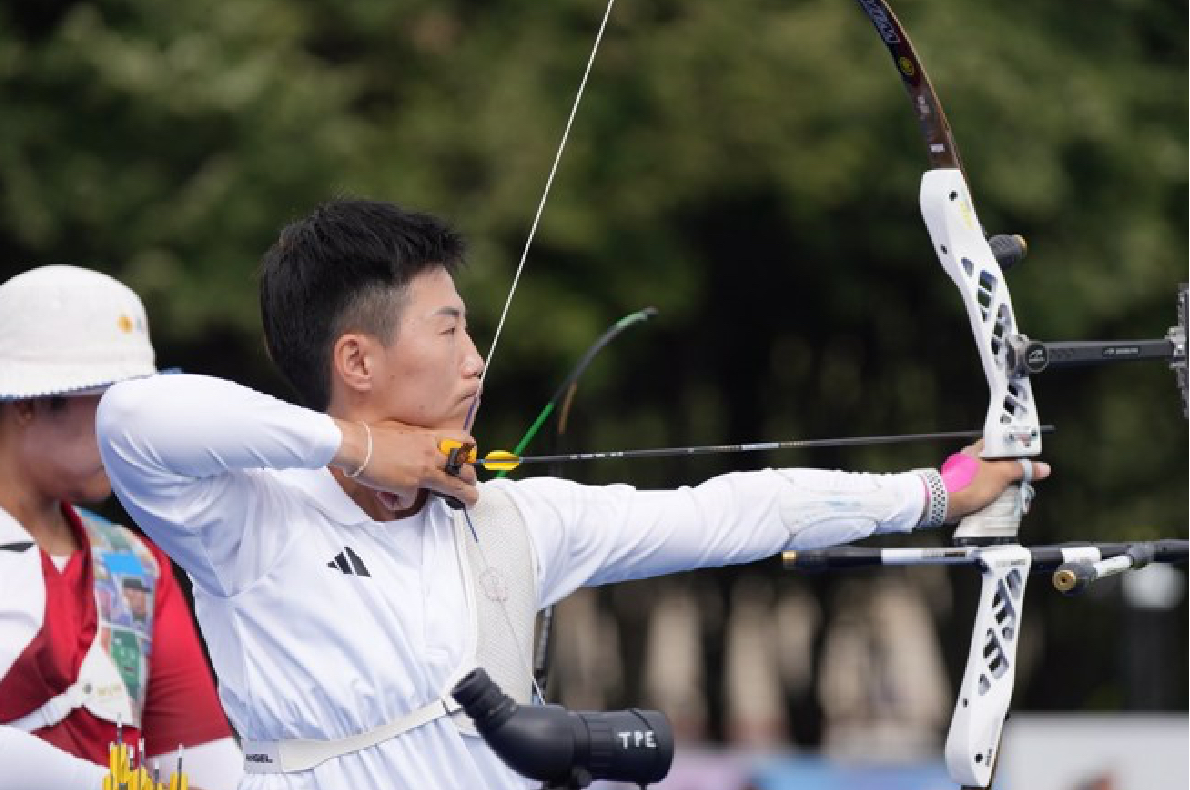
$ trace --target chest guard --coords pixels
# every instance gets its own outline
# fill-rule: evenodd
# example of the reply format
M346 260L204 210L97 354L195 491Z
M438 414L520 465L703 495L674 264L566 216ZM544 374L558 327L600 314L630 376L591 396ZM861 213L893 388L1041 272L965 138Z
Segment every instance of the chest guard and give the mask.
M443 700L450 700L449 691L462 676L478 666L483 667L494 681L520 705L532 704L533 650L534 627L538 608L537 567L523 516L506 493L495 486L483 486L480 504L470 512L474 536L462 511L454 514L455 540L469 600L472 619L472 642L462 667L443 692ZM467 735L478 735L471 720L459 711L451 715L459 729Z

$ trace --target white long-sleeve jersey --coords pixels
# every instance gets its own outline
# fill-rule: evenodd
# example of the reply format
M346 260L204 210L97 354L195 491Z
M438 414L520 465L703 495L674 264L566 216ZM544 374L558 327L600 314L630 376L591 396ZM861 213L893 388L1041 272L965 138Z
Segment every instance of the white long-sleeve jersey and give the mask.
M221 700L240 735L255 740L342 738L382 726L436 699L462 668L470 620L449 508L434 498L416 516L375 523L350 499L326 468L343 439L329 417L211 377L170 374L113 385L102 399L97 420L101 451L115 491L136 522L189 574L194 584L197 616L218 677ZM756 560L790 548L836 544L878 532L909 531L920 521L925 493L917 474L874 475L792 469L728 474L694 487L644 492L625 485L591 487L551 478L490 482L505 489L521 512L536 556L540 607L553 603L581 586ZM296 774L246 774L244 788L527 788L479 739L463 735L448 719L439 719L395 738Z

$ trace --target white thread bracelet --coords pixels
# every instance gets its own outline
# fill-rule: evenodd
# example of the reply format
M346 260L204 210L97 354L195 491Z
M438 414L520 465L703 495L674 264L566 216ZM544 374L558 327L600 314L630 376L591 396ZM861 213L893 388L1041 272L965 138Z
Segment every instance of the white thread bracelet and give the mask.
M373 452L373 437L370 427L367 423L362 422L358 423L365 429L367 440L366 450L364 460L355 471L344 471L345 476L352 479L358 478L364 471L372 458Z

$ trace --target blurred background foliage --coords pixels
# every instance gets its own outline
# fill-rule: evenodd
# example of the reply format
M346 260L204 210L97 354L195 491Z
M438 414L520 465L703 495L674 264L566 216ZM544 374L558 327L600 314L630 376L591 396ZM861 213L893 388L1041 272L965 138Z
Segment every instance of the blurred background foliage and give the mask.
M476 433L487 448L511 446L588 343L618 316L652 304L661 315L606 350L582 382L566 442L572 450L954 429L981 425L988 398L962 306L933 256L916 204L925 151L896 73L866 18L847 0L621 0L613 16L493 366ZM147 301L161 364L222 375L287 397L262 352L255 294L255 262L283 224L336 193L390 199L450 217L471 239L471 266L460 282L479 347L487 348L603 8L602 0L234 0L13 0L0 13L0 277L47 262L105 269L137 289ZM1026 235L1032 255L1010 278L1020 326L1035 338L1053 340L1161 337L1175 320L1175 286L1187 278L1187 5L1169 0L985 3L974 0L905 0L896 4L946 105L986 229ZM1034 382L1041 418L1058 426L1044 454L1056 468L1025 528L1028 541L1184 536L1187 528L1187 426L1169 370L1153 365L1049 373ZM1113 653L1087 658L1087 643L1111 645L1123 616L1118 601L1061 601L1039 584L1030 605L1045 619L1042 666L1018 698L1034 707L1120 706ZM907 446L573 467L567 472L584 481L674 486L727 470L774 464L893 470L937 463L951 447ZM1185 604L1172 620L1170 707L1186 708ZM950 651L959 661L968 637L964 615L954 615ZM1096 667L1072 685L1062 679L1073 656Z

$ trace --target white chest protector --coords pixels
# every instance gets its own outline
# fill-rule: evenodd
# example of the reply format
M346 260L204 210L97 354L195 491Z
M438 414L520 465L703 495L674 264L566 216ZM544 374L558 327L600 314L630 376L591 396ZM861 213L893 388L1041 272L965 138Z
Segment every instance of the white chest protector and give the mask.
M462 511L454 514L454 539L464 582L471 621L464 658L437 699L386 725L346 738L326 740L294 739L275 741L242 741L247 773L291 772L308 770L332 758L365 749L447 715L464 735L477 736L471 721L448 694L455 683L474 668L483 667L492 679L520 705L532 702L532 645L538 598L536 561L523 516L505 492L491 486L482 486L479 504L467 512L475 529L474 535Z
M82 510L77 510L90 542L97 614L96 633L73 684L35 710L5 724L30 732L60 723L75 709L84 708L97 718L139 729L147 690L152 639L154 604L160 570L155 558L138 536L125 528ZM46 609L46 593L39 548L29 540L28 533L5 513L0 519L0 544L25 549L0 551L0 573L21 579L20 595L6 596L3 633L4 653L0 676L10 671L12 664L43 628ZM11 540L23 535L24 541Z

